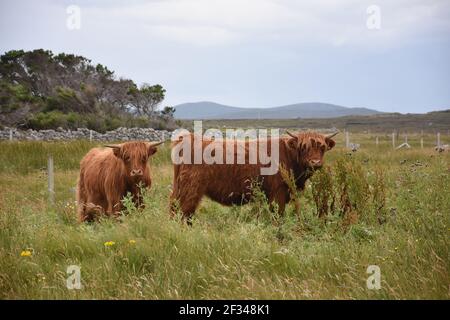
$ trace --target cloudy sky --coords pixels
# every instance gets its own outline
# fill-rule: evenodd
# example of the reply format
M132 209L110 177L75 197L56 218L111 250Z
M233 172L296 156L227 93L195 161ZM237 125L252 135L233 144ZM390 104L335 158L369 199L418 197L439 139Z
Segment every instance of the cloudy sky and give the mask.
M139 83L162 84L167 90L166 105L205 100L242 107L266 107L302 102L328 102L346 106L375 108L382 111L419 112L450 108L450 0L304 0L216 0L112 1L88 0L81 1L16 0L0 2L0 53L13 49L49 49L56 53L62 52L81 54L114 70L118 76L130 78ZM71 4L80 8L80 29L77 28L76 10L71 12Z

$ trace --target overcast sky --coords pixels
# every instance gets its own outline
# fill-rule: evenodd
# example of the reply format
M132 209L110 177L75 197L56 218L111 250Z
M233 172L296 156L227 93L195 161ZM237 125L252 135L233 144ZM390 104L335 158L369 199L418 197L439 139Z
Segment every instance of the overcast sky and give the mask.
M132 79L138 83L162 84L167 91L166 105L206 100L241 107L266 107L302 102L328 102L346 106L375 108L382 111L419 112L450 108L450 0L312 0L306 1L284 0L239 0L89 1L29 1L0 1L0 53L13 49L49 49L56 53L62 52L79 54L106 65L119 76ZM71 4L80 7L80 29L69 29L67 23L73 27L73 18L66 10ZM379 14L370 5L378 5Z

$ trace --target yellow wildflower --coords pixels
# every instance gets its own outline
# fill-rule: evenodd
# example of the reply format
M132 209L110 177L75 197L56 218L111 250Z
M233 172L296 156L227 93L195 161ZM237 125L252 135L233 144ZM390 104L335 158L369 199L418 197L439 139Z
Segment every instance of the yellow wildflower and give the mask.
M20 255L23 257L28 257L32 256L32 252L29 250L26 250L22 251Z
M115 242L113 241L108 241L104 243L105 248L106 247L109 247L115 245Z
M131 239L130 241L129 239L129 244L133 245L136 244L136 240Z

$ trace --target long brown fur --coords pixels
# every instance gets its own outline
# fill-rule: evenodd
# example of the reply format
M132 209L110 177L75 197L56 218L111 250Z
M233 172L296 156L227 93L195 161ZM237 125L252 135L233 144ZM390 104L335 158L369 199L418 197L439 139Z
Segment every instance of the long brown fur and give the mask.
M145 142L127 142L112 148L93 148L85 155L80 164L80 172L77 187L77 193L78 215L80 221L90 221L97 220L101 214L105 214L109 216L117 216L122 208L121 199L129 192L132 194L134 203L138 206L142 206L142 200L140 186L147 188L151 187L150 167L147 164L148 158L156 152L156 148L149 143ZM143 175L131 176L131 170L141 170Z
M198 164L174 164L173 190L171 195L170 204L171 214L175 214L176 210L181 210L184 219L190 223L190 219L204 195L215 201L224 205L240 205L248 203L252 197L252 185L255 181L260 183L262 189L271 205L277 204L279 213L283 213L286 205L290 200L290 194L288 186L281 176L280 169L276 174L262 176L260 172L261 167L270 165L262 165L258 160L258 164L249 164L249 141L240 141L239 144L244 144L245 152L245 164L221 164L208 164L204 163ZM335 142L324 135L312 132L297 133L295 137L279 137L279 164L289 171L293 172L296 184L298 190L303 190L306 180L311 176L310 169L316 169L322 166L324 153L334 147ZM224 140L202 140L202 150L211 143L222 143L224 148L224 160L227 148L233 148L235 160L237 157L236 142ZM193 161L194 147L194 134L183 136L184 137L172 144L172 149L184 139L191 139L191 155ZM267 139L267 151L270 156L272 139ZM312 164L313 159L316 163Z

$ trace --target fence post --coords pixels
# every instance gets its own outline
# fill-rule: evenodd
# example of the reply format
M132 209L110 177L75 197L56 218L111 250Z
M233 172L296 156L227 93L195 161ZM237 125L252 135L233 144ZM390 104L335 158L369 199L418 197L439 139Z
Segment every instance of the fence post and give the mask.
M375 141L377 148L379 144L379 138L380 137L376 136L376 141Z
M11 128L9 131L9 140L12 141L13 139L13 132Z
M54 203L54 168L53 157L50 155L48 158L48 163L47 167L48 173L48 183L49 201L52 206Z
M423 141L423 137L422 136L420 141L421 145L421 149L423 149L424 145Z
M395 132L393 132L392 135L392 145L395 150Z
M90 130L90 133L89 138L90 142L92 142L93 134L92 135L92 130Z
M349 132L348 131L344 132L346 133L345 137L346 141L346 148L349 148L349 143L350 145L349 138Z
M437 135L437 147L440 147L441 143L440 142L440 132L438 132Z

